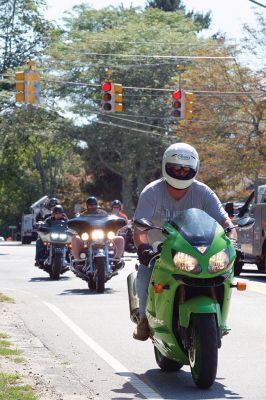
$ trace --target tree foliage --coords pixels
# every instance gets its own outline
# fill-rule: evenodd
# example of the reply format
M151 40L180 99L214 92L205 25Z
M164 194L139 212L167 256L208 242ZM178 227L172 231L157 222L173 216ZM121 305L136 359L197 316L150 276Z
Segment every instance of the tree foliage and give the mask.
M168 12L172 12L181 11L185 13L186 17L187 17L193 20L198 26L198 30L207 29L209 28L211 21L211 13L210 11L205 14L198 12L193 11L189 12L186 13L186 8L184 4L183 4L181 0L149 0L147 3L147 8L151 7L153 8L157 8L163 11Z
M75 19L72 15L66 20L67 30L62 37L49 51L50 58L60 71L61 79L70 82L79 81L79 85L62 85L57 90L58 95L71 99L72 111L88 117L88 124L80 130L80 138L88 144L84 152L88 167L96 180L100 169L113 174L115 182L122 182L117 187L116 197L122 196L127 209L131 211L135 205L135 200L143 187L150 179L159 175L161 166L161 156L164 148L176 139L175 132L172 127L170 86L172 86L172 78L176 76L178 60L174 59L177 53L182 57L187 54L187 43L190 47L190 53L193 54L193 46L205 42L198 39L196 35L198 27L180 11L167 13L151 7L141 12L137 9L109 8L97 11L83 6L75 9ZM124 113L120 115L107 115L101 112L100 103L100 86L106 76L105 71L106 67L113 68L113 80L124 84ZM64 62L61 58L64 53ZM107 191L104 195L109 197Z
M0 73L6 72L10 68L14 68L24 63L27 59L35 57L38 54L43 51L49 41L48 36L51 30L51 24L45 20L42 15L42 11L45 1L41 0L0 0L0 30L1 34L0 39Z

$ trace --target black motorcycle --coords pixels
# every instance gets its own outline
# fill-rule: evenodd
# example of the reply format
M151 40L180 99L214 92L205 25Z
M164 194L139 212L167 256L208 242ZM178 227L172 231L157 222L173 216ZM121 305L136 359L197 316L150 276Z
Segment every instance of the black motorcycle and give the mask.
M39 268L49 273L51 279L56 280L60 279L60 275L69 270L70 254L70 244L73 234L68 228L67 221L57 221L55 220L38 226L37 231L39 236L43 242L44 246L43 259L39 261Z
M105 288L105 283L114 276L118 274L115 262L113 259L115 253L115 249L112 240L118 230L126 224L124 219L114 215L102 214L90 214L92 215L81 216L68 220L68 224L69 228L77 233L83 242L83 248L80 256L82 260L77 266L72 259L70 263L70 269L74 274L87 282L89 289L94 290L96 289L98 293L103 293Z

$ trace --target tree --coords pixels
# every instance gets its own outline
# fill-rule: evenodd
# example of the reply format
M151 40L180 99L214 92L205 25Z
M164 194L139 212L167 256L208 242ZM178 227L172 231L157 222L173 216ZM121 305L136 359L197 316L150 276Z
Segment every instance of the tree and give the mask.
M205 15L199 12L195 12L194 10L190 12L186 13L186 8L184 4L183 4L181 0L149 0L146 7L148 8L150 7L159 9L166 12L172 12L181 11L185 13L186 17L193 20L198 26L198 30L207 29L209 28L211 21L211 13L210 11L205 14Z
M44 50L49 42L49 36L52 26L48 21L44 20L41 11L46 2L42 0L0 0L0 29L1 33L0 40L0 73L6 72L9 68L13 69L22 64L28 59L33 58Z
M79 156L75 154L71 142L64 136L64 132L71 128L71 123L55 113L47 112L38 108L23 106L18 109L4 114L4 118L0 124L1 147L0 152L0 206L1 210L0 229L11 224L16 224L21 217L22 213L29 212L29 206L43 195L53 196L59 194L69 195L71 202L66 201L69 210L73 211L74 202L76 198L70 190L73 186L65 176L78 175L81 170L81 164ZM63 193L62 187L66 186Z
M67 19L66 31L57 43L50 48L49 52L53 66L59 68L62 84L55 87L57 95L70 100L72 107L71 111L88 118L88 124L79 130L79 138L87 144L83 151L88 167L88 174L92 172L95 177L105 175L107 170L122 184L121 194L119 184L115 197L122 197L127 211L131 212L135 205L135 200L145 184L160 173L162 152L165 147L176 139L174 131L171 127L171 84L172 76L176 75L176 66L178 62L175 58L177 53L182 56L187 54L187 47L191 45L191 54L193 54L193 45L200 45L201 41L196 38L198 27L180 11L168 13L152 8L141 12L137 9L111 8L96 11L83 6L75 9L75 17ZM100 87L105 77L105 69L108 65L114 70L113 80L127 87L124 92L124 115L103 114L100 107ZM79 84L67 85L62 81L73 82L78 80ZM148 90L133 89L141 87ZM162 59L165 55L167 62ZM164 86L165 92L161 91ZM158 87L158 92L154 91Z

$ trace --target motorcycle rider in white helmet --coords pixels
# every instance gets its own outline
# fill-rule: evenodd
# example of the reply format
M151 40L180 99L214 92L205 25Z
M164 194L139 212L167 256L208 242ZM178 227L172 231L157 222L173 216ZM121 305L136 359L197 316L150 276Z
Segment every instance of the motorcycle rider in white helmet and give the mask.
M170 218L174 217L176 212L191 208L197 208L206 212L225 228L234 226L215 193L205 184L195 179L199 169L199 157L195 148L188 144L184 143L177 143L169 146L164 153L162 163L162 178L152 182L145 187L141 193L134 216L134 220L144 218L151 221L155 226L162 227L163 223ZM140 264L138 270L136 283L136 287L139 299L139 310L140 320L132 336L138 340L147 340L149 336L149 328L146 313L147 290L152 272L152 268L147 268L149 262L156 252L158 244L165 239L160 230L140 231L136 226L134 229L134 241L136 246ZM232 239L236 241L236 231L234 228L228 235Z

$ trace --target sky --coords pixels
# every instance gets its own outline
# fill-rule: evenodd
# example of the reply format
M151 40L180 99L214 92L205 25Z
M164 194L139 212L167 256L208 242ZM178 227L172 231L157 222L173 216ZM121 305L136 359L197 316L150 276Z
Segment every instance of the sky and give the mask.
M248 23L251 25L255 25L255 11L266 14L266 8L263 8L255 4L248 0L183 0L183 3L188 11L193 9L204 12L211 10L212 14L212 24L210 30L206 33L211 34L218 32L216 31L226 32L228 38L232 38L239 39L241 36L243 23ZM89 5L94 9L98 9L112 5L117 6L122 4L126 7L133 6L145 7L146 0L92 0L88 1L84 0L46 0L48 7L48 9L45 15L47 18L58 21L63 15L63 11L71 10L74 5L78 5L83 3ZM262 0L258 2L266 5L266 0Z

